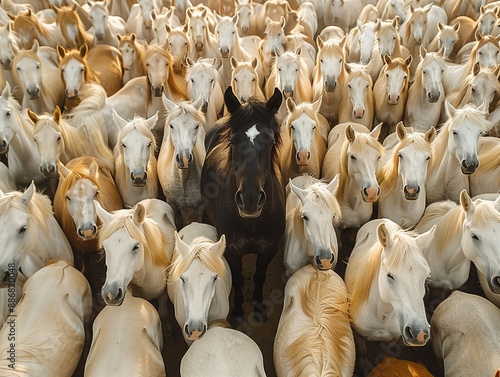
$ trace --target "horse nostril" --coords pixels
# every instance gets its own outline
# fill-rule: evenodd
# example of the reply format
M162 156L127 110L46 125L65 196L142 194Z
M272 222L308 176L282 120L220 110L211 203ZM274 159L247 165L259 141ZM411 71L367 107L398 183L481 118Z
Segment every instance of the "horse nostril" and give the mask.
M176 157L176 161L179 165L181 161L181 159L180 154L176 154L175 159Z
M188 330L188 326L189 325L185 324L184 329L185 334L189 336L190 336L189 329Z
M50 165L48 168L48 172L53 173L56 171L56 166L54 165Z
M94 223L92 226L92 232L94 235L97 231L97 227Z
M322 263L319 255L316 255L314 259L315 259L315 262L318 267L323 265L322 264Z
M262 208L264 205L266 201L267 197L265 192L263 191L261 191L259 196L258 205L257 203L258 208Z
M188 164L192 164L191 163L193 160L193 156L191 152L188 157Z
M244 204L243 195L241 191L237 191L235 195L235 201L238 207L244 207Z
M43 166L40 166L39 169L41 173L45 173L44 172Z
M407 326L404 329L404 334L407 339L414 339L414 337L411 327Z
M77 231L78 237L79 235L82 239L84 236L84 235L80 227L79 229L78 227Z

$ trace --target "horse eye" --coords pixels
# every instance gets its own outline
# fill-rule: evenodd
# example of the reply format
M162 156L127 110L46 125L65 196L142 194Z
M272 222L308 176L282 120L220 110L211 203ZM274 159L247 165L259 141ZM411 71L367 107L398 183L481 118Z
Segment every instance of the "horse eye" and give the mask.
M191 82L194 83L194 79L192 78L191 77Z
M180 277L181 282L184 283L186 282L184 278L182 277Z
M132 249L132 252L137 252L139 248L139 244L135 244Z
M170 124L170 129L173 129L174 128L172 124Z
M61 139L61 138L60 135L57 139L58 143Z
M18 234L22 234L23 233L27 230L27 226L23 226L19 229Z
M98 190L95 194L95 197L97 197L99 193L99 192Z
M7 117L11 116L11 112L9 110L6 114Z
M452 133L454 136L457 136L458 134L454 129Z
M479 51L479 54L482 55L482 53L483 52Z
M398 157L401 158L402 158L404 157L400 154L402 153L398 153Z
M476 92L475 88L471 88L471 90L474 94L475 90Z
M252 82L255 82L255 78L254 79L253 77Z
M216 282L218 278L218 275L215 275L213 278L213 282Z
M391 273L387 273L387 277L392 280L395 280L395 278Z
M71 201L71 198L68 196L66 196L65 199L69 201Z
M302 219L305 221L308 221L309 219L306 215L302 215L301 218Z
M149 142L147 146L148 148L151 147L152 143L153 142Z
M386 72L386 77L389 78L389 74L387 73Z
M429 155L426 159L427 161L430 160L430 156Z
M199 128L199 125L196 125L195 128L196 132Z
M478 241L479 241L479 237L475 234L471 234L472 239Z
M323 63L323 59L321 59L320 62Z
M40 69L40 65L37 65L37 69Z
M234 81L237 82L238 81L237 78L234 78Z
M352 155L350 157L352 161L356 161L356 157Z
M351 89L351 85L349 84L348 83L348 88Z
M126 145L122 142L121 144L122 148L126 148Z
M37 139L33 139L34 143L37 143Z

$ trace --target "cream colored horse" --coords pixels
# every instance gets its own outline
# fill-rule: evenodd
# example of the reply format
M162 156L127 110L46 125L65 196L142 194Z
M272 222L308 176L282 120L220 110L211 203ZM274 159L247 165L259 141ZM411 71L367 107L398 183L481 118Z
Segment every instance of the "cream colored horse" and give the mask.
M84 276L65 261L60 261L42 268L27 280L23 288L23 298L12 313L7 326L3 326L0 332L0 350L4 356L0 361L0 374L7 376L18 375L71 377L76 368L83 350L85 339L85 325L90 316L92 308L92 297L90 287ZM12 356L10 350L14 341L8 339L13 328L15 335L15 349Z
M500 310L485 299L478 296L456 291L436 308L431 321L434 353L444 364L445 376L463 377L476 376L498 376L500 367L500 355L498 351L500 344Z
M2 162L0 162L0 190L4 192L14 191L17 187L13 176L8 167Z
M336 193L337 198L341 207L342 217L340 224L340 228L358 228L370 219L373 211L373 203L379 199L380 188L376 178L376 173L378 161L384 153L384 147L377 141L381 128L381 123L370 132L364 125L343 123L336 126L330 131L328 139L328 147L323 164L322 177L327 180L331 180L336 174L340 174L339 179L339 187Z
M165 366L161 352L163 343L160 318L155 308L147 301L139 297L135 297L129 292L125 297L121 306L107 306L98 314L93 324L93 333L91 347L85 363L85 377L101 377L108 374L112 371L112 375L124 377L142 374L152 377L166 377ZM108 353L115 349L119 345L121 357L110 357Z
M340 104L339 115L339 123L350 122L356 122L365 125L370 131L373 127L374 109L373 83L371 77L368 73L369 69L362 68L352 69L346 82Z
M274 363L278 377L287 376L311 376L328 375L346 377L352 376L355 362L355 346L348 313L348 297L344 282L336 273L330 270L320 271L308 264L296 272L288 281L285 288L285 295L283 307L274 343Z

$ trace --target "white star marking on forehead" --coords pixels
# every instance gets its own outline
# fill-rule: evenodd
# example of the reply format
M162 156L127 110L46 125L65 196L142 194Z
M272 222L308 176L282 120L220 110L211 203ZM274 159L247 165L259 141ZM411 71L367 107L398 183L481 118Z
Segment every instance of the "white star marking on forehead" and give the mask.
M255 139L260 133L257 129L256 124L255 124L247 130L245 134L246 134L252 144L254 145L254 141Z

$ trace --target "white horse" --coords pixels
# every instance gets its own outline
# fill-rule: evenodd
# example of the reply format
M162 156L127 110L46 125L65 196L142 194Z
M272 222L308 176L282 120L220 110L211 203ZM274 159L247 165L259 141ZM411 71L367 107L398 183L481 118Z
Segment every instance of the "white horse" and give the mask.
M136 4L133 4L130 8L130 12L126 21L126 31L129 33L135 33L138 39L143 39L149 43L154 38L154 34L152 30L152 20L151 16L153 9L157 14L161 14L162 2L158 0L138 0Z
M391 157L378 168L377 179L381 188L381 192L378 209L379 218L388 218L405 228L411 228L419 221L423 214L426 206L426 183L428 172L428 166L433 163L432 158L433 153L431 145L436 135L434 126L424 134L415 132L409 133L400 121L395 129L399 141L393 149Z
M108 0L100 1L87 0L88 5L90 6L89 15L95 35L94 44L106 44L114 47L118 47L118 40L117 35L124 35L126 32L125 23L124 19L116 15L111 15L108 10Z
M157 311L150 303L140 297L134 297L129 291L120 306L106 306L98 315L93 323L92 342L85 364L85 377L101 377L108 374L112 371L112 375L124 377L128 376L132 377L139 373L152 377L166 377L165 367L161 352L163 344L161 325L160 319ZM119 345L121 357L109 357L109 352L115 349ZM137 352L138 346L141 351Z
M380 188L376 177L377 163L384 153L384 147L377 141L381 128L381 123L370 132L365 126L355 123L351 124L344 123L336 126L329 133L327 153L323 162L322 177L327 180L331 180L335 175L339 173L339 187L335 193L341 207L342 217L339 224L341 228L358 228L370 219L373 209L373 202L378 200L380 193Z
M157 163L154 155L156 148L156 142L152 130L156 124L158 113L148 119L140 117L135 117L130 122L122 118L113 110L113 118L120 130L117 139L117 143L114 150L115 160L115 180L121 196L126 207L132 207L140 201L144 199L153 198L158 198L159 191L158 186Z
M0 361L0 374L7 376L19 375L71 377L76 369L83 350L85 339L85 326L90 316L92 309L92 296L90 287L84 276L65 261L60 261L42 268L27 280L23 288L23 298L15 308L8 322L13 325L3 326L0 332L0 350L4 356ZM14 328L15 344L14 356L10 360L9 357L14 340L8 338Z
M176 104L163 96L164 103L169 112L165 124L165 128L157 165L158 178L168 203L173 207L178 223L186 225L194 219L198 221L202 221L203 209L200 189L200 177L206 153L204 145L205 133L203 126L205 120L202 113L198 109L201 99L192 104L188 102L180 102Z
M206 333L203 337L192 344L181 360L180 371L182 377L204 377L208 376L227 377L237 376L260 377L266 377L265 373L262 354L258 345L248 336L240 331L231 329L225 321L214 321L209 327Z
M479 296L456 291L438 306L431 319L434 354L444 363L445 376L463 377L474 376L499 376L500 366L500 355L498 351L500 344L500 310L483 298Z
M337 175L330 183L326 184L311 176L299 176L290 181L287 187L286 210L286 221L284 245L284 261L287 277L289 277L298 270L312 261L315 267L322 270L333 268L336 264L338 259L338 244L336 232L334 226L338 224L341 217L340 206L335 196L339 180Z
M184 338L189 346L194 341L202 337L206 333L209 323L215 320L225 320L229 312L229 296L232 284L230 269L223 255L226 245L224 234L218 241L217 230L212 226L194 222L182 229L178 235L176 232L176 242L173 254L172 264L169 270L167 281L167 288L170 299L174 306L176 319L183 332Z
M352 324L359 334L371 341L383 341L388 342L398 340L401 336L405 345L414 346L421 346L426 344L430 337L430 327L427 321L423 299L425 294L425 283L430 273L429 266L417 244L416 239L402 229L392 221L387 219L371 220L361 228L357 234L355 246L350 256L345 275L346 287L351 299L350 311Z
M355 346L348 313L348 296L344 282L336 273L330 270L319 271L310 265L306 265L291 276L286 285L283 308L274 342L274 362L278 377L306 375L311 376L327 375L348 377L353 375L355 361Z

